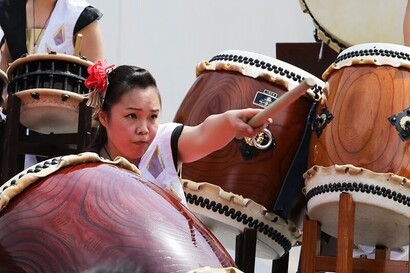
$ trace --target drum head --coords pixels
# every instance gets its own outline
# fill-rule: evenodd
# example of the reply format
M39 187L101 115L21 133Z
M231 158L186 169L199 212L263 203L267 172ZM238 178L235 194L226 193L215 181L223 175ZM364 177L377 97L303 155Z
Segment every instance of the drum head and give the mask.
M312 17L314 24L317 29L318 38L338 52L350 46L365 43L381 42L397 44L403 44L403 24L407 1L405 0L386 1L363 0L359 1L353 0L346 0L342 1L334 0L300 0L302 10L307 13Z
M235 249L235 244L236 236L246 228L253 228L257 230L257 237L256 256L262 258L275 260L289 252L291 248L301 240L301 231L291 221L287 221L275 214L267 211L266 208L258 204L250 199L244 198L242 196L225 191L218 186L205 182L197 183L183 178L183 185L188 204L188 208L209 228L223 245L230 249Z

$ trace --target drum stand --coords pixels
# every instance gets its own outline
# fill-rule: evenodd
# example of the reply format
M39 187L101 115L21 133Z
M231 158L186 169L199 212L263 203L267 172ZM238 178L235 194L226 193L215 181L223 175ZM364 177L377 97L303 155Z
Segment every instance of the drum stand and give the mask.
M320 255L320 224L318 221L310 220L306 216L303 225L303 235L301 251L301 273L312 273L320 271L343 273L410 273L410 261L404 261L389 260L390 256L388 249L376 246L375 259L357 258L353 258L354 216L355 218L355 205L351 195L343 192L340 196L338 221L337 252L336 257Z
M250 228L245 228L241 233L237 235L236 239L235 252L235 261L239 269L245 273L254 273L255 267L256 248L257 240L257 230ZM284 255L276 260L272 260L272 273L284 273L288 272L289 252Z
M91 135L91 123L92 109L86 105L86 99L79 105L79 114L78 129L77 133L63 134L38 134L26 135L27 128L20 124L20 114L21 100L15 95L8 96L8 105L4 136L2 160L0 179L0 185L4 184L12 177L24 169L24 154L31 154L52 157L70 154L76 154L83 151L90 141Z

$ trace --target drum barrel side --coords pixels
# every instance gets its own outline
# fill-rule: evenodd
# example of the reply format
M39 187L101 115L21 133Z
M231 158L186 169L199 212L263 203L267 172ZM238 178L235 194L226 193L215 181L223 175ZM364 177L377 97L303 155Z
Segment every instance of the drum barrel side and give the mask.
M313 101L306 97L301 97L292 105L280 113L269 127L276 143L276 147L271 147L266 150L259 150L246 144L243 140L234 140L225 147L196 162L184 164L182 174L184 178L199 182L207 182L218 185L226 191L235 193L251 199L267 208L272 210L284 179L302 138L309 110ZM238 109L250 107L260 108L253 103L256 93L267 90L276 93L279 97L286 92L286 88L280 84L261 79L256 79L242 75L236 72L224 71L206 71L200 74L180 106L175 117L175 121L190 125L195 125L203 121L207 116L223 112L230 109Z
M377 172L384 173L394 173L401 176L410 177L410 162L409 143L401 139L399 133L391 123L390 118L401 113L410 106L410 98L407 91L410 87L410 70L403 67L397 68L386 65L379 66L373 65L351 65L332 72L329 76L328 81L330 93L326 103L318 105L316 114L317 118L323 115L325 108L334 118L318 133L313 131L310 144L308 164L309 168L315 165L326 166L350 164Z

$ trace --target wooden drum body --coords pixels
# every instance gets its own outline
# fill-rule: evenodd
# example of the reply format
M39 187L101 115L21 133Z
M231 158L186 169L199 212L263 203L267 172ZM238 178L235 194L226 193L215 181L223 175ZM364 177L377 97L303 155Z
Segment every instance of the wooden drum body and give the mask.
M88 75L87 68L93 63L79 57L62 54L50 53L48 54L34 54L25 56L11 63L7 71L9 80L8 91L9 95L14 94L21 99L21 111L20 122L25 126L31 130L46 134L51 133L77 133L79 113L79 105L84 99L84 95L89 93L89 90L85 87L84 82Z
M320 99L323 85L321 80L316 79L319 84L315 86L291 105L280 111L268 128L273 140L267 149L259 149L243 139L231 141L228 145L204 158L195 162L183 165L182 172L182 177L195 182L207 182L220 187L223 191L230 192L257 203L261 208L261 212L272 211L288 170L300 144L306 124L308 114L314 101ZM230 109L255 108L264 108L288 91L297 86L304 78L313 76L300 69L279 60L251 52L232 50L228 50L217 55L210 60L201 63L196 67L197 78L178 109L174 121L189 125L197 125L210 115L224 112ZM281 256L287 249L281 251L268 254L269 258ZM188 199L192 206L199 203ZM202 192L202 197L206 198L206 192ZM292 242L296 241L291 234ZM211 201L215 196L209 196Z
M253 146L248 145L244 140L234 140L224 148L196 162L183 165L182 177L198 182L205 181L219 186L223 189L251 199L271 210L281 188L282 182L299 145L305 126L309 110L315 97L319 98L321 89L316 86L311 95L299 98L294 104L280 112L273 120L273 124L268 125L274 139L271 146L264 150L260 150ZM198 65L197 70L198 77L182 102L175 116L175 121L190 125L197 125L210 115L224 112L230 109L240 109L249 107L261 108L262 102L256 100L260 93L268 95L262 97L265 101L275 96L279 97L287 91L298 85L302 78L307 77L308 73L275 59L253 53L240 51L226 51ZM245 61L239 62L239 58L253 59L253 62ZM265 62L264 69L258 64Z
M155 185L146 181L138 175L138 170L126 160L119 158L114 162L103 160L93 153L78 154L51 159L37 164L14 177L1 187L0 238L0 272L53 272L57 273L78 272L99 268L116 269L134 268L136 272L185 272L206 266L213 268L235 267L235 263L223 247L208 230L190 211L174 198Z
M408 227L410 223L409 213L410 199L409 183L410 171L410 56L410 48L398 45L378 43L353 46L341 52L334 63L322 74L327 83L322 102L318 105L310 143L308 164L310 168L305 175L305 186L308 214L311 219L321 221L322 230L333 236L337 236L337 226L338 200L341 192L351 193L356 206L355 243L372 246L381 245L388 247L400 247L409 243Z
M327 83L329 94L317 108L317 117L311 139L309 157L309 165L330 166L336 164L350 164L377 172L384 173L391 173L410 178L410 142L406 140L410 135L406 125L410 103L410 62L405 55L410 54L410 49L406 47L387 44L364 44L358 46L354 46L342 52L337 59L325 72L323 76Z

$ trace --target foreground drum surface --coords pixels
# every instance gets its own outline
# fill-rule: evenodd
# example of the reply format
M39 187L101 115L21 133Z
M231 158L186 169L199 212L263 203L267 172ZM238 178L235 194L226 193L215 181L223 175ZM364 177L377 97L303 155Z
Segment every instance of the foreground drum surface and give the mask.
M327 44L337 52L340 52L348 47L365 43L372 43L377 42L398 44L403 45L403 24L407 1L401 0L390 1L387 5L385 1L375 0L346 0L342 1L334 0L299 0L302 10L310 15L317 30L317 35L320 40Z
M125 267L135 268L136 272L185 272L206 266L213 268L221 268L235 266L234 262L224 248L198 219L174 198L156 186L146 181L139 176L135 167L126 161L118 159L115 163L101 160L96 154L87 153L76 156L72 155L44 161L17 175L1 187L1 204L3 209L0 214L0 272L51 272L55 273L80 272L97 268Z
M34 54L25 56L18 59L11 63L7 71L8 77L10 82L8 88L8 95L14 94L21 99L21 115L20 120L23 125L30 129L44 134L53 133L75 133L78 129L79 105L84 99L84 95L89 93L89 90L85 87L84 82L88 75L87 68L93 63L79 57L63 54L50 53L48 54Z

